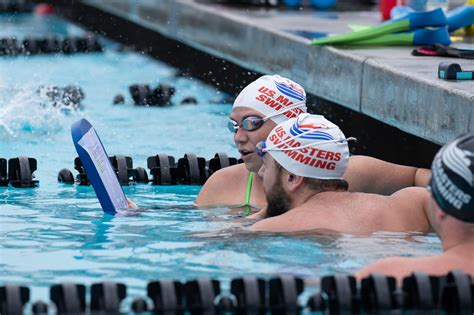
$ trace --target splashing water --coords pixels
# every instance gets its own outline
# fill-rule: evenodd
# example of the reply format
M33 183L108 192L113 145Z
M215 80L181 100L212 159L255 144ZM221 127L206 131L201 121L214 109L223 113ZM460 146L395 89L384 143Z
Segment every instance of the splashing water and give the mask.
M64 116L71 111L67 104L57 103L53 106L52 101L48 96L43 93L38 93L38 86L29 86L18 88L7 88L0 83L0 138L16 138L21 135L28 134L46 135L59 132L64 126Z

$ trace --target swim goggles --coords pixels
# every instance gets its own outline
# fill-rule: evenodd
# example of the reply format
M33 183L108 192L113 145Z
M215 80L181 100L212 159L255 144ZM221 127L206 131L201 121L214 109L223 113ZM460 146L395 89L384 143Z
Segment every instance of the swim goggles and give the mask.
M239 128L241 128L248 131L253 131L259 129L264 123L266 121L265 118L260 117L256 116L248 116L243 119L241 124L240 125L235 121L231 119L230 119L228 123L228 127L229 131L236 133Z
M241 128L247 131L254 131L258 129L269 119L274 117L285 113L293 109L305 106L305 101L301 101L293 104L287 107L285 107L278 111L270 115L264 117L254 116L248 116L243 119L240 125L234 120L230 119L228 123L228 128L230 132L236 133L239 128Z

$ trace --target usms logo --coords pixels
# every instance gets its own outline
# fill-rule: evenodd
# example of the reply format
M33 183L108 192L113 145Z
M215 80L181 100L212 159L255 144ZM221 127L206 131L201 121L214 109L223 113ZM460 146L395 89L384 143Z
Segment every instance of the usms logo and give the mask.
M303 90L294 84L290 83L286 83L274 81L279 92L289 97L296 99L300 101L304 101L305 99L305 95Z
M295 137L304 139L317 140L335 140L331 134L318 130L319 129L328 127L325 125L308 123L299 125L298 123L294 123L290 129L290 134ZM302 134L306 132L309 133Z

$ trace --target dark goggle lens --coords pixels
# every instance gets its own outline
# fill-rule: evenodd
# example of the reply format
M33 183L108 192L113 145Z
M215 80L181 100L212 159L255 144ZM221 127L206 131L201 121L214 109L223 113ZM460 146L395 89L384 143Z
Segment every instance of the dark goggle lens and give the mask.
M263 118L259 117L255 117L251 116L251 117L244 118L242 121L242 125L240 127L247 131L253 131L261 127L265 121ZM237 132L239 126L237 122L231 119L228 123L228 129L232 132Z
M252 131L257 129L261 127L263 125L264 121L262 118L258 117L247 117L249 118L245 118L242 122L242 128L248 131Z

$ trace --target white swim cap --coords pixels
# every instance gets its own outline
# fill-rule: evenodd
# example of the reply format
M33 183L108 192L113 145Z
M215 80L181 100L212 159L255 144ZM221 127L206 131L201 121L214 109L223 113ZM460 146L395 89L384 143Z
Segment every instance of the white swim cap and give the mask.
M246 107L255 109L278 124L283 122L290 118L296 117L302 113L306 113L306 94L303 88L298 84L286 78L276 75L265 75L250 84L241 91L234 102L233 107Z
M346 138L338 126L328 120L320 115L311 115L307 113L301 115L297 118L293 118L278 125L272 130L264 144L263 151L268 153L286 170L296 175L306 177L320 179L342 179L348 165L349 153L348 140L356 140L353 138Z

